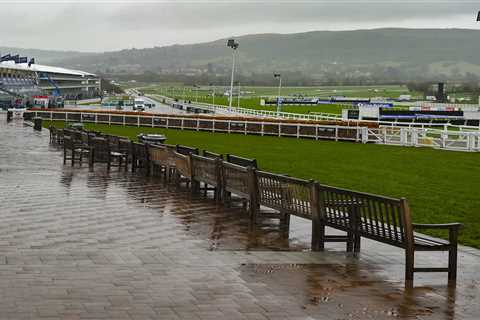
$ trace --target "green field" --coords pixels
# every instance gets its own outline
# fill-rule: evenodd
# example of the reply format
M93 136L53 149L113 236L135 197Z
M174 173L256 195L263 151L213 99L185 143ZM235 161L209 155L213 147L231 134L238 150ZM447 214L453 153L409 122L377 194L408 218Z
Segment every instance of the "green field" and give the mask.
M285 112L305 114L314 112L321 113L341 114L343 109L351 107L347 105L331 104L327 105L301 106L282 106L281 111ZM260 103L260 98L242 98L240 101L240 107L251 109L259 110L276 111L277 107L275 105L261 106ZM174 96L171 98L176 98L180 101L187 100L213 104L213 100L212 97L206 96L190 96L187 95L183 96ZM230 98L221 96L219 97L215 97L215 104L218 105L228 106ZM237 107L238 104L236 96L231 106ZM154 96L150 96L154 99L159 101L159 99Z
M426 148L415 148L327 141L318 141L302 139L254 136L160 129L86 124L87 128L98 130L135 139L139 133L162 133L166 135L168 143L189 145L220 153L230 153L257 159L260 167L271 172L288 174L292 176L307 179L312 178L325 184L394 197L406 197L411 204L414 222L427 223L462 222L466 225L460 239L460 243L480 248L480 221L479 217L480 199L477 193L480 188L480 171L478 167L480 154L443 151ZM59 126L63 126L63 122L55 122ZM51 124L46 121L45 126Z
M418 95L419 93L409 91L408 87L401 85L376 85L372 86L330 86L308 87L282 87L281 92L282 96L288 96L299 95L311 97L345 96L350 97L380 97L397 98L401 95L405 94ZM201 86L197 89L192 87L177 85L172 85L152 84L152 85L141 87L140 89L147 93L153 93L162 94L170 96L180 96L185 93L195 97L196 91L200 95L209 95L215 90L217 94L221 94L230 88L207 86ZM263 87L241 86L242 96L251 97L276 97L278 94L278 87ZM238 90L234 88L234 94Z
M319 97L340 96L370 98L375 97L396 98L404 94L417 95L419 94L410 92L406 86L394 85L386 85L384 86L333 86L311 87L283 87L281 92L283 96L289 96L300 95L308 97ZM197 88L175 85L170 85L155 84L138 88L146 94L155 94L162 95L181 100L187 100L208 103L213 103L212 93L215 89L216 94L215 99L215 104L220 105L228 105L228 97L223 95L225 88L221 87L217 87L201 86ZM239 104L236 95L234 97L232 105L250 109L276 111L276 106L260 106L260 98L274 99L278 93L278 88L274 87L241 87L242 94ZM343 105L335 104L333 105L299 106L286 106L282 107L282 111L287 112L304 114L313 112L322 113L326 113L341 114L342 109L352 107L349 105Z

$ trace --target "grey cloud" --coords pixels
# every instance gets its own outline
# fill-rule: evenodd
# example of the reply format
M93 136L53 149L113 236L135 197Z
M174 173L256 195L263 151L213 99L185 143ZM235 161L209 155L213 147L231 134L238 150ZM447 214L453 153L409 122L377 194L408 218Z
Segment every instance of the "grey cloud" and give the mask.
M133 3L109 1L81 3L41 3L4 3L0 2L0 20L3 26L9 26L0 31L0 46L16 46L90 51L107 50L136 47L147 47L178 43L192 43L211 40L221 37L251 33L268 33L275 32L284 33L331 29L351 29L400 26L405 27L461 27L476 28L480 26L474 22L475 11L479 9L475 3L455 0L438 2L432 1L401 1L396 0L374 1L357 0L343 1L275 1L271 0L255 1L244 0L240 1L162 1L158 3L147 1Z

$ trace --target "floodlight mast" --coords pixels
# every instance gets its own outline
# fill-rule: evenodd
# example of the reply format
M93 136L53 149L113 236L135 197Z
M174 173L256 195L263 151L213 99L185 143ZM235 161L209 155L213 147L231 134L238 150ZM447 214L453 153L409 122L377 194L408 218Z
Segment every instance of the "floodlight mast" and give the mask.
M228 111L231 112L233 96L233 84L234 80L235 62L235 53L238 48L239 44L233 39L229 39L227 42L227 47L233 48L232 49L232 63L231 80L230 89L229 102L229 106Z

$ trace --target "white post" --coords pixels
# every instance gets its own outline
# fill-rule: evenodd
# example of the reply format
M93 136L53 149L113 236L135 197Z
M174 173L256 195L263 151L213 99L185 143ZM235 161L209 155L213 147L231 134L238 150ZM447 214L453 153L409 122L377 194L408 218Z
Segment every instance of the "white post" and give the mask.
M416 128L412 128L411 131L411 144L414 146L418 146L418 138L419 134L417 129Z
M400 143L403 145L407 145L407 133L406 128L401 128L400 131Z
M361 127L362 137L362 143L365 144L368 142L368 127Z

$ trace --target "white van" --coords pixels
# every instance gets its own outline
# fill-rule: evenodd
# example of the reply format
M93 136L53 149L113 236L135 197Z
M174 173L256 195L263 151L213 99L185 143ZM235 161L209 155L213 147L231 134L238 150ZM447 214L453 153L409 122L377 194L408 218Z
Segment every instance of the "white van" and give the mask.
M133 110L138 111L144 111L145 109L145 101L143 99L139 98L135 98L134 103L134 105Z

